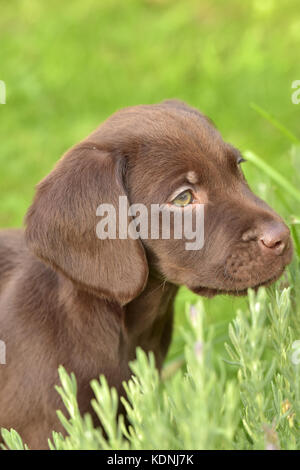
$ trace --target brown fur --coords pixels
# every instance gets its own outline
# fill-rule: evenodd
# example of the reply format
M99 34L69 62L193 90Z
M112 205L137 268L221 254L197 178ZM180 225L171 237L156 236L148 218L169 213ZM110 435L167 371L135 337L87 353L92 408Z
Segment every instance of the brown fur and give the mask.
M224 141L210 121L196 110L176 100L156 105L133 107L117 112L88 137L65 154L50 174L38 185L35 199L27 214L25 237L22 230L2 230L0 237L0 339L7 344L7 365L0 365L0 427L15 428L32 448L45 448L51 431L60 429L55 409L61 408L61 401L54 388L58 381L57 367L62 364L77 376L79 402L82 413L90 410L90 380L104 373L109 383L121 391L121 383L130 376L128 361L134 358L137 345L153 351L160 368L171 339L173 311L172 305L178 285L184 284L198 294L211 296L221 292L243 294L247 288L268 284L280 276L292 257L292 245L287 228L277 214L251 192L237 163L238 151ZM131 203L142 203L149 207L151 203L164 204L172 192L185 183L187 173L195 184L195 191L205 202L205 245L200 251L185 251L183 240L98 240L95 231L97 223L96 209L103 201L117 205L119 195L127 195Z

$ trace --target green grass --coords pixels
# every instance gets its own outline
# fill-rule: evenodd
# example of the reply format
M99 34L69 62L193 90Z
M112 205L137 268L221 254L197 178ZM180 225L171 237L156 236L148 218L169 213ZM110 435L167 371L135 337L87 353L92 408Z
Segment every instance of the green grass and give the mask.
M295 44L300 35L296 1L282 2L271 1L263 2L171 0L85 1L75 0L63 2L56 0L46 3L38 0L5 2L1 0L0 33L1 45L0 79L5 81L7 86L7 105L0 105L1 177L0 226L19 226L33 194L34 185L46 174L64 151L86 135L115 110L124 106L141 103L153 103L171 96L186 100L212 117L227 140L243 149L251 149L289 176L292 172L288 157L289 145L286 139L249 106L253 102L270 112L297 135L297 117L300 109L291 102L291 84L298 74L298 56ZM250 183L259 176L250 174Z
M34 193L34 187L49 171L64 151L84 137L116 109L133 104L152 103L173 97L185 100L211 117L227 140L245 152L249 161L242 166L251 187L283 216L290 225L295 241L296 253L300 255L299 230L299 183L300 153L298 144L300 137L298 126L300 105L291 104L292 82L300 77L297 45L300 37L300 20L297 1L279 2L273 0L257 1L219 0L209 1L183 0L109 0L105 1L83 0L42 2L38 0L1 1L0 36L1 44L0 79L7 83L7 105L0 105L0 189L0 227L21 226L24 215ZM247 300L221 296L203 302L206 313L204 328L211 333L213 364L225 355L224 343L229 341L228 324L235 318L237 309L246 310ZM166 364L170 367L184 356L184 339L180 332L181 327L188 328L184 312L186 303L195 301L196 297L183 287L176 300L176 314L175 333ZM235 371L227 366L228 377L235 377ZM297 272L298 264L294 261L293 270Z

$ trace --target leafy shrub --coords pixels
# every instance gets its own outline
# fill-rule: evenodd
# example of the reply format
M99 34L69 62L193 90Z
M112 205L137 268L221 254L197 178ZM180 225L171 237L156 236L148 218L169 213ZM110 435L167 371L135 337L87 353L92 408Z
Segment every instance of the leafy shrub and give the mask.
M123 416L117 417L118 399L116 390L109 388L103 375L91 383L95 396L91 404L102 423L106 435L98 428L94 428L89 414L81 417L76 398L76 380L74 374L68 375L63 367L59 368L61 386L57 387L69 415L68 419L58 410L58 416L66 431L66 437L54 431L48 447L55 450L88 449L136 449L262 449L269 448L300 449L300 384L299 379L300 367L291 360L294 341L299 337L299 322L291 305L293 298L290 288L285 288L280 292L278 288L271 297L263 288L256 294L249 290L249 310L239 311L229 330L231 343L226 346L231 360L215 362L210 328L205 334L205 314L201 300L195 305L187 306L189 328L181 331L185 344L184 364L172 373L168 379L160 379L152 354L147 355L141 350L137 349L137 358L131 365L133 375L129 382L124 384L125 396L122 400L128 416L129 426L125 426ZM16 431L1 430L6 446L10 449L21 449L26 448ZM236 378L228 379L227 368L236 368Z

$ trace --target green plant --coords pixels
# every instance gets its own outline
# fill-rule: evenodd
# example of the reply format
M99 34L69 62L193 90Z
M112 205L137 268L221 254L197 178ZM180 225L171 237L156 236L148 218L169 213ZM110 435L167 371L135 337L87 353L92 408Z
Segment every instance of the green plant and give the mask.
M274 296L268 296L266 291L261 289L256 296L251 290L249 294L249 312L243 312L239 311L236 318L230 326L229 334L232 345L226 345L230 357L238 368L237 374L242 403L241 414L243 425L250 448L258 449L271 448L298 449L300 445L299 382L300 366L292 362L291 357L294 341L299 337L299 323L296 310L291 308L291 288L284 288L281 292L277 289ZM238 442L240 447L242 440L240 436Z
M292 345L300 333L297 311L292 308L292 288L278 288L271 295L261 288L257 294L249 290L249 308L245 311L239 311L229 330L231 344L226 345L231 360L215 361L211 329L205 330L205 314L202 301L187 306L188 328L181 331L185 343L184 366L179 368L166 380L160 379L152 354L147 355L141 350L137 349L137 358L131 365L133 375L128 383L124 383L125 395L121 399L130 424L126 426L122 415L117 418L118 398L115 389L110 389L105 378L101 376L99 381L93 380L91 385L95 395L92 405L102 424L106 437L100 428L95 428L89 415L81 417L76 398L76 380L74 374L68 375L62 366L59 370L61 385L56 389L62 398L69 417L58 411L58 416L66 431L66 436L55 432L49 442L50 449L108 449L112 450L141 449L259 449L271 448L300 449L300 391L299 382L300 366L291 361ZM7 449L26 449L16 431L1 430ZM237 370L236 378L228 380L228 371L231 367Z

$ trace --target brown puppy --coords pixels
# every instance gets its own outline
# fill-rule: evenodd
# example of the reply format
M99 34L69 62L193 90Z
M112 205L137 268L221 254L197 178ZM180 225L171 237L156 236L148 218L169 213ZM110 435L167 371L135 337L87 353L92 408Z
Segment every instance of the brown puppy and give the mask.
M133 107L117 112L88 137L65 154L53 170L38 186L35 198L26 218L26 231L11 230L3 231L0 237L0 338L6 345L6 365L0 365L0 427L15 428L31 448L45 448L52 429L61 430L55 412L62 404L53 386L58 382L57 367L61 364L76 374L81 412L88 412L91 395L89 381L103 373L111 384L121 390L121 382L129 377L128 361L134 357L137 346L154 351L158 367L162 364L170 342L173 316L172 306L178 285L184 284L196 293L211 296L219 293L244 294L247 288L268 284L279 277L292 258L292 245L288 228L277 214L250 191L239 165L241 157L238 151L224 141L209 120L196 110L177 100L155 105ZM152 203L195 208L197 204L204 203L205 236L203 249L187 251L183 239L100 239L95 235L99 218L95 213L100 204L109 203L118 208L119 196L128 196L128 204L143 203L148 209Z

